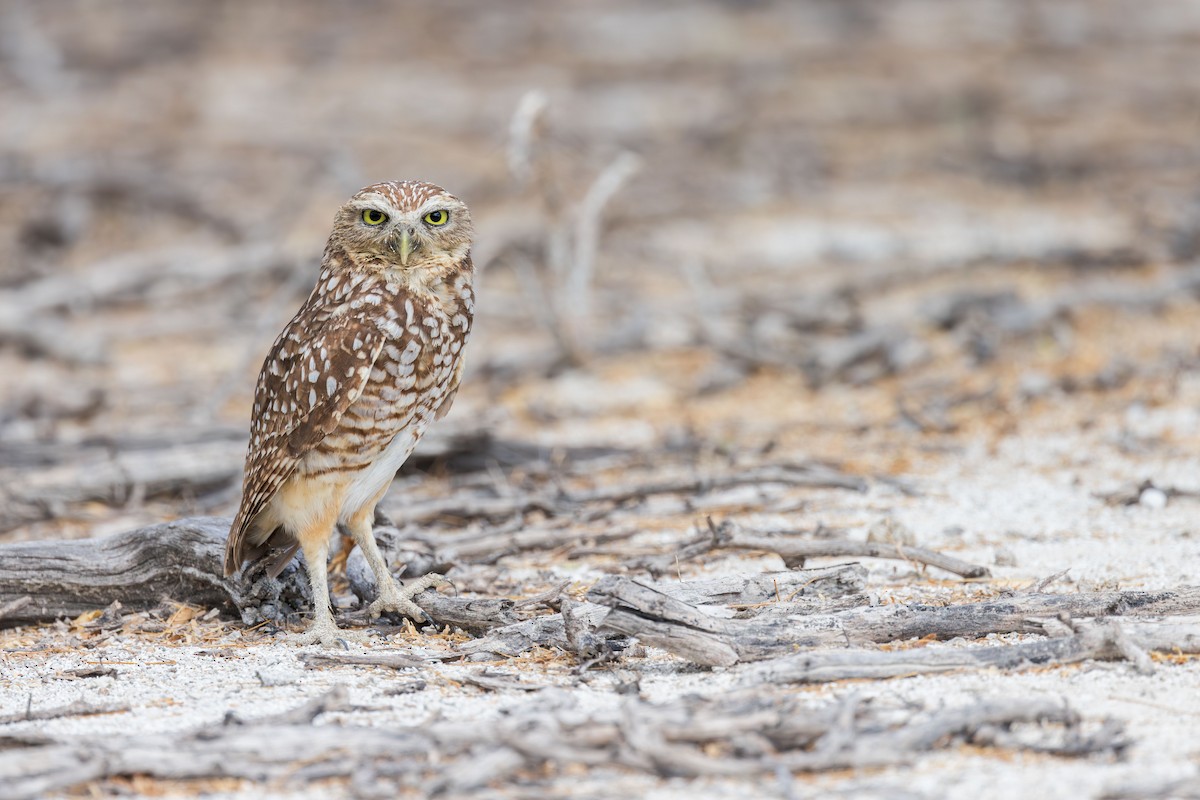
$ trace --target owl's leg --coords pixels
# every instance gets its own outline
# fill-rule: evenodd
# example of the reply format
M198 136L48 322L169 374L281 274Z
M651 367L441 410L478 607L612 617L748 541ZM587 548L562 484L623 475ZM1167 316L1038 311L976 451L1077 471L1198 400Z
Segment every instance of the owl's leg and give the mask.
M361 549L376 579L377 597L368 607L368 616L373 619L388 611L400 613L412 619L422 621L429 619L427 613L412 601L413 597L429 588L450 584L444 576L433 574L426 575L402 587L392 575L375 539L372 526L374 512L372 507L369 511L356 513L347 522L347 527L356 543Z
M316 537L308 537L301 542L314 604L314 618L308 630L296 637L297 644L312 644L319 643L326 646L335 646L339 637L339 631L333 619L328 588L327 572L328 540L316 541Z
M332 612L327 577L327 563L330 535L327 528L323 535L318 531L310 531L307 535L299 537L309 578L314 604L314 618L308 630L296 636L293 640L298 644L320 644L326 647L335 647L347 640L360 641L364 639L364 635L353 632L340 630L335 623Z

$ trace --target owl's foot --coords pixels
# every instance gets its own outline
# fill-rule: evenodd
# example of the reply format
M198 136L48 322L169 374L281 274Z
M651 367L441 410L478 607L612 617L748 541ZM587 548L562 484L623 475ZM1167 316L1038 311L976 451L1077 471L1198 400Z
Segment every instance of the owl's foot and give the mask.
M378 618L383 612L396 612L417 621L431 621L428 614L411 600L412 598L429 588L450 585L450 581L440 574L431 573L412 581L401 588L393 578L383 582L378 598L368 606L367 610L369 619Z
M308 629L302 633L288 634L287 639L290 643L301 646L317 644L327 648L346 648L349 643L361 644L370 641L370 635L366 632L339 629L332 619L319 619L314 620Z

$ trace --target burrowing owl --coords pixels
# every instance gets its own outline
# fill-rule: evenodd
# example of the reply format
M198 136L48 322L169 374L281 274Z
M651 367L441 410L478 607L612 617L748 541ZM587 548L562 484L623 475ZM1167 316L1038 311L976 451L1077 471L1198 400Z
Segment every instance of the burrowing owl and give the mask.
M330 609L326 570L329 545L336 523L344 523L375 573L379 594L369 608L371 616L394 610L419 618L422 613L410 598L441 579L430 575L402 589L392 577L373 537L374 508L429 424L447 413L457 391L463 367L462 352L473 320L472 265L469 253L473 231L467 205L438 186L420 181L384 182L362 189L337 212L315 289L274 343L258 377L241 503L228 539L224 566L227 575L274 547L283 550L269 568L276 575L302 548L314 596L315 620L301 641L331 644L340 637Z

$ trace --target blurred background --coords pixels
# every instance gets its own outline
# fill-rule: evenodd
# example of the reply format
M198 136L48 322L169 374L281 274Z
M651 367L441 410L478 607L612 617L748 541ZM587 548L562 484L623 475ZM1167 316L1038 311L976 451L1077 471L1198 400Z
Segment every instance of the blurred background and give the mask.
M1133 409L1192 400L1197 367L1200 211L1200 3L1117 0L842 0L716 2L270 2L114 3L2 0L0 21L0 539L85 535L193 513L230 513L236 506L253 383L271 341L311 288L334 210L360 186L390 178L437 181L468 202L478 223L479 312L466 381L445 431L465 433L487 468L517 469L524 458L604 452L741 463L768 455L834 459L851 471L904 477L955 446L1021 432L1087 430L1111 416L1118 441Z

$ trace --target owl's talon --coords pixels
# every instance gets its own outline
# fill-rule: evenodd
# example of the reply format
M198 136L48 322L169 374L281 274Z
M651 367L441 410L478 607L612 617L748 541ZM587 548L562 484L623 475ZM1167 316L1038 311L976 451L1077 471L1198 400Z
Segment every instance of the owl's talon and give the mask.
M396 612L415 621L425 623L433 623L434 619L411 599L427 589L450 584L450 582L442 575L431 573L415 580L402 587L393 580L386 582L378 598L367 607L368 618L375 619L385 612Z

